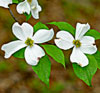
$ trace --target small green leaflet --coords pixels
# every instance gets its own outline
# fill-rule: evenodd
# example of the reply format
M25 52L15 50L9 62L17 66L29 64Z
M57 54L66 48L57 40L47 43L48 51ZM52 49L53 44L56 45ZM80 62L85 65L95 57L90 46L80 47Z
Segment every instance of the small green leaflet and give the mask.
M24 0L12 0L13 3L17 4L23 1Z
M48 56L46 55L42 58L41 58L38 64L39 65L33 66L32 67L33 71L37 74L41 81L42 81L47 85L49 86L49 81L51 69L51 63Z
M73 68L75 73L77 77L84 81L88 86L92 86L91 83L92 78L95 73L96 73L97 69L97 62L93 55L87 55L87 56L89 60L89 65L83 68L76 64L73 64Z
M43 49L44 48L48 55L52 57L56 62L61 63L65 68L65 62L64 55L61 49L60 49L53 45L42 45Z
M31 17L31 12L29 15L26 13L23 14L26 16L26 21L28 21Z
M40 22L39 22L35 25L34 26L34 32L35 32L41 29L48 29L46 30L50 29L44 24Z
M24 53L26 48L23 48L21 49L12 55L15 57L18 58L24 58Z
M12 0L12 2L18 4L19 1L17 0Z
M75 35L75 28L71 26L71 25L66 22L50 22L52 23L48 23L51 24L56 25L60 30L64 30L70 32L74 37ZM85 35L94 37L96 39L94 40L100 39L100 33L97 31L92 29L88 31Z
M94 55L95 58L97 62L98 67L100 70L100 51L97 51Z

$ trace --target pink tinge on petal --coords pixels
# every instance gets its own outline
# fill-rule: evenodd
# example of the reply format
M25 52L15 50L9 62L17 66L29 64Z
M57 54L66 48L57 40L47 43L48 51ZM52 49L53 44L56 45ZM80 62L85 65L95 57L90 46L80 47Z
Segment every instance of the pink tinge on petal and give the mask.
M88 65L89 63L88 59L84 53L78 48L74 47L72 53L70 57L70 59L72 63L76 63L82 67L84 67Z
M46 55L45 54L45 53L43 49L39 46L35 44L34 45L33 47L27 47L25 51L25 58L26 62L30 65L34 65L33 66L37 65L40 59L41 58Z

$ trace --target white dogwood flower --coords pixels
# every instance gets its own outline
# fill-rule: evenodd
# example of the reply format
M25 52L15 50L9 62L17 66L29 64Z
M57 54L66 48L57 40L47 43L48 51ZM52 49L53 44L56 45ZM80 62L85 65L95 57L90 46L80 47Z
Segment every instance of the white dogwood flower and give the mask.
M86 55L84 54L92 54L96 53L97 49L96 45L94 45L95 43L95 39L93 37L89 36L84 36L85 34L90 28L89 24L83 24L77 23L76 29L75 40L73 37L69 32L63 31L59 31L56 36L58 39L55 39L55 44L60 48L64 50L67 50L73 47L74 47L72 53L70 57L70 59L72 63L76 63L80 65L82 67L84 67L88 65L89 63L89 61Z
M25 58L26 62L30 65L37 65L39 61L40 58L44 56L45 56L45 52L44 51L38 44L46 42L52 39L54 35L54 33L53 29L49 30L42 29L37 31L34 35L33 37L33 27L27 23L22 23L24 24L20 25L16 22L13 26L13 28L12 26L13 34L20 40L13 41L7 44L4 44L1 48L4 52L5 50L5 58L8 58L12 56L12 54L13 54L19 50L25 47L26 47L25 52Z
M35 19L39 19L39 13L42 9L40 5L39 5L37 0L26 0L22 2L17 5L17 10L19 14L22 14L26 12L28 14L30 14L30 11L32 15Z
M8 5L11 4L12 4L12 0L0 0L0 6L5 8L9 8Z

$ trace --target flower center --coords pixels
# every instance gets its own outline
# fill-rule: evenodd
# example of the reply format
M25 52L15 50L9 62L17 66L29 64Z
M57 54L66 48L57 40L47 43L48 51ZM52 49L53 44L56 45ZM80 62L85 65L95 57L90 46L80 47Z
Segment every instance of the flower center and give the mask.
M77 48L81 46L81 42L78 40L73 40L73 43L76 47Z
M30 5L32 2L32 0L27 0Z
M30 8L34 9L36 8L36 7L35 5Z
M33 46L34 42L35 41L30 38L26 38L28 39L25 41L25 44L31 47Z

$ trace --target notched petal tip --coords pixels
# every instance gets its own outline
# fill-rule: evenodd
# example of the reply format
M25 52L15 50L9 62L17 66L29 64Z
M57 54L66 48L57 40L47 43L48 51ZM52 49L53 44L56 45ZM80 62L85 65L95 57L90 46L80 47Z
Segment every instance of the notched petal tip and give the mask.
M38 20L39 18L39 16L33 16L35 17L33 18Z
M36 66L37 65L39 61L34 61L34 64L33 64L27 63L32 66Z
M76 63L82 67L84 67L88 65L89 63L89 61L86 55L78 48L75 48L75 46L70 57L71 64L72 63Z
M43 56L42 57L38 57L37 60L37 62L36 60L34 64L30 64L33 66L39 65L38 64L40 60ZM44 56L45 56L45 55L44 54Z
M82 67L82 68L88 66L89 63L85 64L86 65L79 63L77 64Z
M21 41L19 40L16 41L13 41L3 45L1 48L1 51L2 49L5 53L5 56L3 57L7 58L11 57L14 53L23 48L27 46Z
M8 59L9 57L10 59L10 55L8 55L6 49L5 48L6 44L4 44L3 46L2 44L1 50L5 52L4 58Z
M78 38L80 40L90 28L90 25L88 23L86 24L77 23L76 28L76 32L75 37L76 41Z
M66 47L65 49L63 45L63 48L61 44L58 43L62 40L59 38L56 39L54 39L54 41L57 47L61 49L66 50Z
M42 10L42 8L39 4L39 12L43 11Z
M93 53L94 55L97 51L98 50L96 45L93 45L95 49L94 53Z
M17 5L17 12L20 14L22 14L26 12L28 14L30 14L30 5L29 4L26 0L22 2Z
M2 48L0 49L4 51L4 45L2 45L1 47Z
M37 65L40 59L41 58L46 55L45 54L45 53L43 49L39 46L35 44L34 45L32 48L28 47L26 48L25 53L25 59L28 64L33 66Z
M42 57L38 57L37 60L39 61L41 58Z
M17 22L16 22L12 25L12 29L13 31L16 26L20 26L21 25Z
M60 40L62 39L58 38L56 39L54 39L55 44L57 44L59 41Z
M6 52L4 58L7 59L11 57L10 55L7 55Z
M90 26L88 22L86 25L89 30L90 28Z
M86 26L90 27L89 23L83 24L84 23L79 23L79 21L76 25L76 26L80 25L83 26L81 25Z
M50 30L52 34L52 38L51 39L53 38L54 34L54 29L52 27Z
M52 27L50 30L50 31L54 31Z
M31 38L32 38L33 34L34 30L33 32L33 27L29 24L25 22L21 24L20 24L17 22L13 24L12 29L13 34L19 39L23 41L25 41L28 37Z

